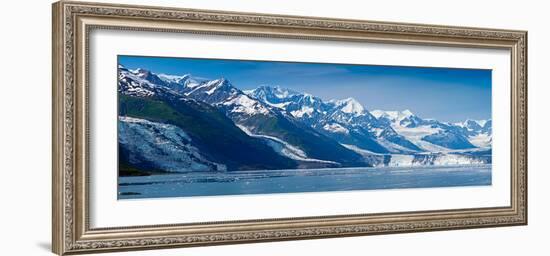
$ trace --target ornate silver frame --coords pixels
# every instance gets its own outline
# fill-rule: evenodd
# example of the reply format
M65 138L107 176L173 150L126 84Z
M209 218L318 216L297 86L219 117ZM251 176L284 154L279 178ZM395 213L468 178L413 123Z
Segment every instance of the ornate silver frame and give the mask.
M53 162L53 251L59 255L90 252L208 245L363 235L520 225L527 225L527 31L520 31L381 22L291 16L138 6L102 4L62 1L53 4L53 107ZM88 33L94 29L115 29L236 35L245 36L290 38L446 46L507 49L511 51L512 130L511 173L511 205L507 207L349 215L221 222L93 229L89 227L88 184L88 112L87 97Z

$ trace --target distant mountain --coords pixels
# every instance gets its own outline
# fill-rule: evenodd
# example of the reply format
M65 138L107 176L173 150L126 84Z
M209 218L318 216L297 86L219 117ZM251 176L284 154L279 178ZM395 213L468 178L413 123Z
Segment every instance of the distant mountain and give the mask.
M463 133L467 136L470 142L477 147L484 148L490 148L492 141L492 120L467 120L461 123L456 123L455 126L462 128Z
M291 90L274 87L262 86L254 90L248 92L248 94L275 108L282 110L295 119L338 141L340 143L346 145L354 145L362 149L376 153L385 153L410 152L419 151L420 149L405 138L396 133L391 127L381 123L367 111L363 107L359 102L352 98L336 101L330 101L326 102L318 98L306 93L299 93Z
M474 139L481 134L483 128L478 122L474 122L469 120L459 124L451 124L431 119L423 119L415 115L410 110L400 111L390 111L374 110L371 113L386 125L390 125L395 131L406 138L425 151L434 152L442 152L452 150L474 149L478 147L490 147L490 143L488 144L479 145ZM486 136L490 137L491 135L489 128L486 128ZM491 121L478 121L481 123L490 125Z
M121 164L128 170L146 173L159 171L221 171L369 166L405 164L414 165L481 163L490 163L491 121L468 121L458 124L451 124L418 117L410 111L369 111L353 98L325 101L312 95L278 87L262 86L250 91L242 91L225 78L213 79L197 78L190 74L179 75L157 74L144 69L131 70L119 65L118 91L119 95L119 148Z

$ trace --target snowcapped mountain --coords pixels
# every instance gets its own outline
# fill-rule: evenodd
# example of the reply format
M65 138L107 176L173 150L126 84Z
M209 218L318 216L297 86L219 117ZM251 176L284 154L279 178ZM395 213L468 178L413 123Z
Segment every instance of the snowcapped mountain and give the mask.
M258 100L275 109L282 110L283 113L300 120L300 121L311 125L318 122L327 112L330 108L330 106L326 105L321 99L306 93L301 93L291 90L282 88L278 86L274 87L266 86L261 86L253 90L245 92L248 95Z
M420 149L405 138L396 133L391 127L381 123L364 108L359 102L352 98L341 100L324 101L319 98L306 93L301 93L291 90L278 87L261 86L247 93L251 96L273 107L285 112L295 119L336 140L343 145L354 145L363 150L371 151L377 153L391 153L420 151Z
M455 150L474 149L479 147L484 148L490 147L491 134L489 130L491 125L491 121L479 121L479 122L468 120L463 123L457 124L451 124L442 122L432 119L423 119L415 115L410 110L400 111L390 111L374 110L371 113L382 122L391 126L395 131L426 151L433 152L446 152ZM480 123L487 126L485 133L482 132L483 128Z
M119 79L119 125L124 125L125 118L135 118L158 124L148 130L157 137L150 143L157 144L156 149L146 153L151 155L167 153L166 157L171 157L181 160L186 151L194 155L196 151L189 149L185 151L181 147L190 143L194 148L198 149L203 158L210 162L223 164L228 171L239 170L272 169L282 169L295 168L298 163L280 155L260 139L249 136L244 132L230 119L215 106L185 96L165 86L155 85L148 81L135 76L135 72L127 71L121 69ZM119 130L119 152L129 152L128 159L134 158L141 159L140 161L125 161L130 169L145 172L150 169L168 171L190 171L199 169L173 167L169 169L162 162L162 157L147 160L144 151L132 150L141 148L138 144L147 143L146 137L133 136L125 142L122 132L129 131L133 129ZM169 134L173 126L182 129L177 134L185 134L191 139L191 143L182 136L173 136L168 140L164 134ZM166 146L180 148L176 157L174 150L168 152L162 148ZM206 161L192 161L188 164L196 166ZM254 152L254 158L249 157L241 152ZM221 170L212 166L208 171Z
M467 137L470 142L477 147L484 148L490 148L492 141L492 120L467 120L461 123L456 123L455 126L462 128L462 130Z
M119 65L118 71L118 92L122 94L127 95L139 97L150 97L158 95L164 95L171 94L175 95L175 92L166 87L164 82L159 78L155 75L145 70L140 69L133 71L131 71L122 66Z
M222 78L203 82L197 86L190 88L185 88L180 92L185 96L204 102L217 107L233 120L237 126L241 128L252 136L265 138L269 137L276 138L285 144L293 147L300 148L306 154L305 158L318 159L324 159L328 163L337 163L333 160L339 160L339 163L354 164L360 156L324 136L313 129L309 129L292 119L288 119L289 113L257 99L249 95L232 85L230 81ZM332 152L325 151L322 147L327 147L332 148ZM273 146L273 141L268 139L267 143ZM306 161L312 164L311 161Z
M475 132L476 131L480 131L485 123L487 121L485 120L470 120L468 119L462 123L458 123L457 125L465 128L469 131Z
M358 102L352 98L338 101L330 101L329 104L333 104L333 109L325 119L320 123L334 122L344 126L351 131L356 134L359 140L364 141L371 137L381 148L375 148L364 145L356 144L361 148L377 153L408 153L420 151L421 149L396 132L392 127L381 122L368 111Z
M249 137L260 138L266 146L273 146L273 140L266 139L267 137L276 138L286 145L298 148L304 152L303 159L318 159L323 161L296 160L296 165L312 167L359 166L365 164L361 156L311 128L305 126L293 119L288 119L288 115L246 94L234 86L227 79L205 80L198 84L188 85L176 91L165 84L161 85L154 84L150 81L138 76L134 72L121 70L119 80L119 93L131 96L160 98L164 101L169 102L191 100L197 103L204 103L214 107L232 121L235 127L241 128L241 132L249 133ZM143 90L156 89L150 93L136 94L128 93L129 84ZM159 77L154 74L149 74L148 78ZM276 152L280 155L288 157L281 152ZM121 107L122 112L127 108ZM133 79L140 79L136 83Z
M481 133L492 134L492 119L487 119L489 120L485 120L483 127L481 131Z
M188 84L191 82L191 75L189 74L182 75L180 76L176 75L158 74L157 76L161 79L166 83L170 84L174 84L182 85L182 89Z
M358 101L353 98L346 98L348 99L339 100L334 102L335 108L339 109L342 113L344 113L356 116L361 115L365 113L365 109L363 107Z
M450 124L431 119L423 119L408 111L369 111L353 98L326 101L312 95L278 87L262 86L250 91L241 91L226 78L212 79L197 78L190 74L179 75L159 74L143 69L130 70L119 65L118 91L119 95L119 132L126 133L118 138L125 163L137 169L185 170L202 171L302 168L345 167L391 165L422 165L445 164L490 163L491 121L468 121L458 124ZM254 157L249 157L247 152L254 152ZM144 145L132 144L132 140Z
M456 123L454 124L455 126L463 128L464 132L468 134L469 135L477 135L482 133L487 134L491 134L492 132L492 120L469 120L469 119L465 121L460 123Z
M184 96L216 106L225 111L227 115L237 123L244 125L241 121L246 120L252 117L267 116L273 115L272 111L263 103L251 97L232 85L230 81L224 78L213 80L205 81L195 86L187 86L180 91Z
M415 115L408 109L403 111L390 111L374 110L370 113L382 122L389 125L395 124L396 126L405 127L411 128L416 127L423 123L424 120L421 119Z

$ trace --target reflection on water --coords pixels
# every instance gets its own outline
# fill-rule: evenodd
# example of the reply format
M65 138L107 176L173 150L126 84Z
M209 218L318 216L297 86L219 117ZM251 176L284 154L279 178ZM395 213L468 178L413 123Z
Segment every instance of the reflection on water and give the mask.
M312 169L304 170L281 170L226 172L227 173L212 172L173 174L136 177L119 177L118 199L202 196L282 193L305 192L340 191L378 189L417 188L486 185L491 185L491 165L470 165L468 166L440 166L361 168Z

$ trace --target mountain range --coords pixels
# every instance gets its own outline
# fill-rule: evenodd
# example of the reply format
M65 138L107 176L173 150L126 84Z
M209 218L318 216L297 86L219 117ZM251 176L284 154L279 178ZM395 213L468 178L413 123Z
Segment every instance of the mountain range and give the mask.
M118 70L119 118L118 125L119 159L121 175L139 175L156 172L222 171L282 169L389 166L468 164L491 163L492 120L469 120L459 123L449 123L420 117L408 110L400 111L367 110L353 98L326 101L313 95L279 87L260 86L253 90L243 91L224 78L213 80L195 77L189 74L181 75L157 74L145 69L130 70L119 64Z

